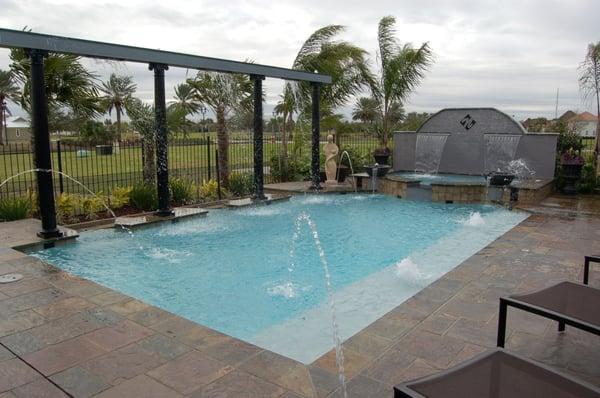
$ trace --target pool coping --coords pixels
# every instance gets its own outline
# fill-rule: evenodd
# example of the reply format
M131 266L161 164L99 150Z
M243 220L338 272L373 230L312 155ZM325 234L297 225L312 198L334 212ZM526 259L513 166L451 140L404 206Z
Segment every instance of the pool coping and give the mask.
M218 371L232 375L249 374L268 383L269 387L283 389L281 394L293 392L302 396L326 396L339 390L335 370L335 352L330 351L309 365L304 365L298 362L224 334L83 278L76 277L52 265L46 264L35 258L10 248L1 248L0 253L0 265L5 264L25 273L30 284L37 279L41 284L87 301L94 300L98 305L98 309L106 313L117 314L121 322L130 322L149 330L156 335L170 338L202 357L217 361L224 366ZM474 283L495 264L485 260L492 247L509 247L516 242L512 231L519 233L533 229L546 216L534 215L523 221L444 275L344 342L347 374L350 384L369 385L371 389L383 388L391 394L391 384L386 382L386 376L377 374L377 363L386 357L387 353L415 328L420 328L428 321L427 334L441 338L437 333L447 325L439 325L441 319L448 317L449 310L440 315L438 310L445 306L467 286ZM489 345L474 338L479 336L479 332L471 330L472 338L456 352L452 361L424 363L418 359L404 365L406 372L394 378L394 382L399 382L421 373L434 371L469 355L479 352ZM174 386L163 380L162 374L150 370L150 375L169 387ZM456 343L456 336L444 338L451 345ZM496 312L496 308L486 308L486 314ZM398 361L404 361L405 357L397 353ZM168 362L176 361L189 354L184 354ZM109 324L104 326L109 329L116 326ZM118 384L107 391L119 388Z

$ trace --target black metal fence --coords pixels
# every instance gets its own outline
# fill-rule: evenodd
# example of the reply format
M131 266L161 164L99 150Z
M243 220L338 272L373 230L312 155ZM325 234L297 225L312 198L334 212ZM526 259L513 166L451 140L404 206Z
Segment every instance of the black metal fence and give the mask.
M123 142L116 146L93 146L64 140L51 142L52 169L61 172L73 178L73 180L58 173L53 174L54 187L57 194L61 192L84 194L87 188L96 193L101 192L106 193L119 186L130 186L143 182L143 170L144 156L142 142ZM178 139L170 140L168 150L169 174L171 178L181 178L197 184L216 178L216 138L207 136L200 138ZM0 189L0 197L17 197L36 190L35 172L26 172L35 168L30 143L17 143L0 146L0 182L17 175L5 183ZM251 133L237 133L232 135L229 141L229 173L253 173L253 142ZM378 144L376 137L366 134L351 134L336 136L336 141L340 147L340 151L347 150L354 156L368 157ZM270 161L273 156L280 153L283 145L278 134L266 134L263 141L265 183L277 182L270 170ZM326 134L322 134L321 142L326 143ZM293 144L289 141L288 146L290 152ZM307 152L311 143L307 142Z

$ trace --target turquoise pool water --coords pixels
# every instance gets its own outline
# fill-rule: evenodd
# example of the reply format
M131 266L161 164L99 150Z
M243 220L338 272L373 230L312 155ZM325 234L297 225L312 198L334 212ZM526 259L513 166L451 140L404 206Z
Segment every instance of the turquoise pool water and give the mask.
M525 218L525 214L487 205L452 205L427 202L414 202L378 195L307 195L267 206L232 210L211 210L207 217L194 219L137 230L133 236L119 230L106 229L82 233L77 242L37 252L34 255L78 276L84 277L225 333L308 363L332 347L331 329L322 267L308 227L304 224L299 233L294 270L290 271L290 252L295 220L303 210L315 221L329 265L342 338L349 337L430 283Z

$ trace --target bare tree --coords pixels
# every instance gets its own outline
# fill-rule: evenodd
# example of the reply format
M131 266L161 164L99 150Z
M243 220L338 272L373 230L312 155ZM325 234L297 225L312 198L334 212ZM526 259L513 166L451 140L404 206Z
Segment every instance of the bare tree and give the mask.
M597 125L595 151L597 156L600 152L600 42L589 44L586 56L579 68L580 72L579 83L581 91L585 100L592 101L595 99L598 120Z

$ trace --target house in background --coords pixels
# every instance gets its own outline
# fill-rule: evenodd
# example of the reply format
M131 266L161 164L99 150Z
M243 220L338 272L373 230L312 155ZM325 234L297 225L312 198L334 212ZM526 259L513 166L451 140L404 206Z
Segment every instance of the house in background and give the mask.
M598 123L598 117L594 115L589 112L584 112L580 114L577 114L571 111L568 111L560 117L559 120L564 122L571 128L575 131L582 137L588 138L592 138L596 137L596 131Z
M6 125L1 127L0 131L1 133L1 140L2 144L25 143L29 143L31 139L31 129L29 121L23 117L19 116L9 116L6 120Z

